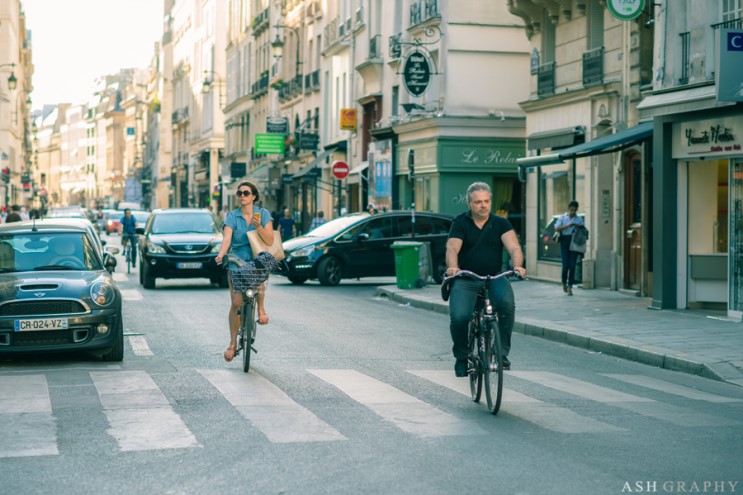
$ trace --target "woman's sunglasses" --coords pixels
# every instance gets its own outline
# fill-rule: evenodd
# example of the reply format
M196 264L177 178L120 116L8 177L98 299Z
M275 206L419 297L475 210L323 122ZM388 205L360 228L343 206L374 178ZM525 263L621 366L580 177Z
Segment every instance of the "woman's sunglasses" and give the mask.
M238 197L245 196L245 197L249 196L253 194L252 191L247 190L239 191L239 189L236 193L237 198Z

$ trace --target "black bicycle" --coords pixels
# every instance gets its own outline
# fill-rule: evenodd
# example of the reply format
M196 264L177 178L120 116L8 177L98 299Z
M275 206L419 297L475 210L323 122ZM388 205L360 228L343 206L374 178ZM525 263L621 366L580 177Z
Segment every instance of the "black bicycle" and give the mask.
M474 402L480 402L484 382L488 409L494 416L498 412L501 404L503 385L503 362L498 317L491 303L489 287L491 281L505 276L518 275L512 270L505 271L495 276L482 276L467 270L462 270L447 279L464 278L482 281L469 325L468 336L468 373L470 384L471 395Z
M227 254L222 263L226 270L233 263L238 269L229 271L232 288L242 293L242 303L238 311L240 321L235 356L242 354L243 371L247 373L250 367L251 351L258 353L253 345L255 341L257 328L256 315L257 303L256 298L261 286L265 283L272 268L270 262L263 262L257 261L247 262L232 254Z
M136 235L124 234L121 239L127 239L126 245L124 249L124 254L127 267L127 274L131 273L131 269L136 263Z

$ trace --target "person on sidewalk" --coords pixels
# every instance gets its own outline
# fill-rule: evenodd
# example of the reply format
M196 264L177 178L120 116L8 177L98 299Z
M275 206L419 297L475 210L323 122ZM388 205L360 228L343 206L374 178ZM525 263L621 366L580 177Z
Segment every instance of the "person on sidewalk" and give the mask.
M563 289L567 295L572 296L572 288L574 284L576 265L579 253L570 249L572 237L578 227L584 226L584 221L577 213L579 203L574 200L568 204L568 211L559 217L555 224L555 231L560 234L560 241L562 268L561 278Z
M489 186L482 182L476 182L467 187L466 198L469 210L457 216L452 223L446 247L447 276L452 276L461 270L468 270L482 276L489 275L496 275L502 271L502 257L504 246L513 260L513 268L521 277L525 276L523 253L511 224L507 219L494 215L491 211L492 192ZM467 377L468 337L468 326L477 298L480 282L461 278L453 280L450 296L450 331L453 344L452 351L455 358L455 374L459 377ZM503 349L503 369L510 369L510 362L507 357L510 350L511 335L515 318L515 300L513 290L509 281L504 277L492 281L490 288L495 308L499 318L501 338Z
M311 231L320 226L326 223L327 221L324 217L324 211L320 210L313 219L311 223L309 231L310 230Z

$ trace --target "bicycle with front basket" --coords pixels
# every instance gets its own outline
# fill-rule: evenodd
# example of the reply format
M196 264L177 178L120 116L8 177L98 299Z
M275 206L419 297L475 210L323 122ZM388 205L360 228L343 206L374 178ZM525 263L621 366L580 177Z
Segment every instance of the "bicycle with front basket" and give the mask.
M498 413L501 404L503 385L503 365L502 350L498 317L491 303L490 292L490 282L499 278L518 274L512 270L505 271L495 276L482 276L467 270L460 270L454 275L445 279L465 278L483 281L478 291L477 300L468 327L468 371L471 395L474 402L480 402L484 382L488 410L494 415Z
M221 265L227 270L231 264L235 264L238 270L229 270L233 288L242 294L242 302L238 312L240 321L239 326L235 356L242 354L243 371L247 373L250 367L251 351L258 353L253 344L256 337L257 326L256 317L257 303L256 299L260 286L267 280L271 267L259 267L254 264L250 264L233 254L226 254Z

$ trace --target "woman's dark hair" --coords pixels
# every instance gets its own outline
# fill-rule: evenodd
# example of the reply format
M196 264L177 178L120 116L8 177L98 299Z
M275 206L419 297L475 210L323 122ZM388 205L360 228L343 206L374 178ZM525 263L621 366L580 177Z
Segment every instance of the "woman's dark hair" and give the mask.
M579 207L579 203L577 201L573 200L568 204L568 208L576 208L576 211Z
M250 188L254 196L254 202L256 202L260 200L259 192L257 186L253 183L249 181L243 181L238 184L237 191L241 187L246 186Z

